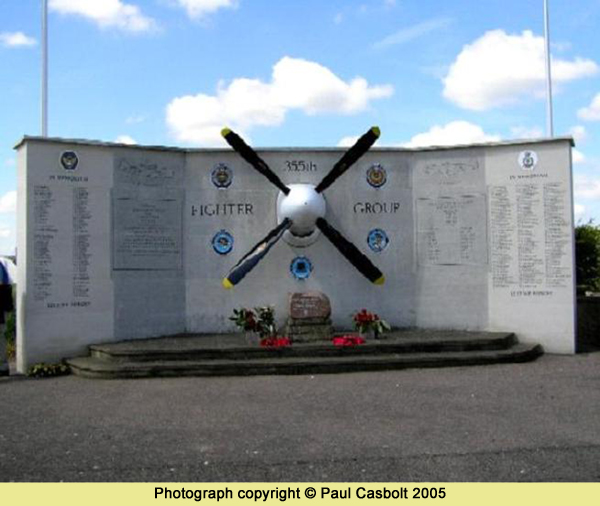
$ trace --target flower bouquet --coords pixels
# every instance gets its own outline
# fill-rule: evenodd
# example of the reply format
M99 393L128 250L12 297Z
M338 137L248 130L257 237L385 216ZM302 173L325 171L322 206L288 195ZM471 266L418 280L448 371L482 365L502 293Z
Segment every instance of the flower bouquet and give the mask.
M229 317L229 320L233 321L237 327L246 332L256 332L258 324L256 320L256 315L252 309L241 308L239 309L233 309L233 316Z
M380 318L378 314L370 312L363 308L362 310L354 314L353 319L355 329L359 332L361 336L367 336L371 335L377 339L386 332L391 330L390 325L384 320Z
M233 315L228 319L234 322L236 326L245 332L257 334L260 339L260 345L269 348L290 346L291 342L288 338L277 337L277 329L275 321L275 313L274 308L267 306L252 309L242 308L233 310Z

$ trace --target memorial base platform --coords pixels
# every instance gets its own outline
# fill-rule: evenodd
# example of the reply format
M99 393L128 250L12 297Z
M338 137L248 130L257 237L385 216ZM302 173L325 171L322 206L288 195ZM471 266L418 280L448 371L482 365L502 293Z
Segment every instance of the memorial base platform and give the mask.
M514 333L469 332L420 330L402 330L389 333L384 339L371 340L355 346L336 347L331 340L295 343L289 347L272 349L248 344L240 334L209 335L184 335L92 345L89 356L69 359L67 363L75 375L91 378L123 378L201 376L225 376L338 373L363 371L484 365L533 361L543 353L541 345L519 343Z

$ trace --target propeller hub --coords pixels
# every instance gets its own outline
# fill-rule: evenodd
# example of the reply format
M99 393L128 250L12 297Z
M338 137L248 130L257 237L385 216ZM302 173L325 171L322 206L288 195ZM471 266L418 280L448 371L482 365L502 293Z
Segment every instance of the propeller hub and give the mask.
M292 227L285 233L283 238L289 243L296 246L305 246L312 243L318 236L318 230L316 227L316 220L325 216L326 210L326 202L322 194L315 191L315 186L311 184L290 184L288 187L290 191L287 195L280 193L278 197L277 208L277 212L278 222L281 223L285 218L289 218L292 222Z

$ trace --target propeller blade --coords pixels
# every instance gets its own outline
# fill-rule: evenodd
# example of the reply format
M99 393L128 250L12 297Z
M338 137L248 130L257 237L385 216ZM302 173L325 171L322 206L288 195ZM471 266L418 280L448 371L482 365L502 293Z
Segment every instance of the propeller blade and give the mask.
M315 188L316 192L320 193L326 189L337 179L343 174L361 157L365 154L380 136L380 132L379 127L375 126L360 137L357 141L342 157L333 167L331 170Z
M223 286L228 289L239 283L260 261L268 252L271 248L281 237L286 230L292 225L292 221L288 218L286 218L262 240L257 244L231 269L229 273L222 281Z
M327 238L354 267L362 274L373 283L377 285L383 285L385 281L385 277L377 267L371 262L367 256L360 252L356 246L345 238L332 226L323 218L316 219L316 225Z
M259 156L251 147L247 145L243 139L237 134L228 128L227 127L222 129L221 134L227 142L240 156L268 179L273 184L287 196L290 190Z

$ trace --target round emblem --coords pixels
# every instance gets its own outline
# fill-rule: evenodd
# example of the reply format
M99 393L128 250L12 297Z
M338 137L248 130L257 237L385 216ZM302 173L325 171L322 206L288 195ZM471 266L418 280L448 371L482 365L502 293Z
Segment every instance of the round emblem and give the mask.
M75 170L78 164L78 157L75 151L64 151L60 157L60 162L62 166L65 170Z
M382 251L386 248L389 243L389 239L385 231L378 229L374 229L369 232L367 240L369 248L373 251L378 253Z
M380 164L374 164L367 170L366 177L368 183L373 187L378 188L382 186L386 183L387 179L387 174L385 168Z
M231 170L227 165L223 163L218 163L213 169L211 175L211 179L214 185L218 188L227 188L231 185L233 178L233 174Z
M306 257L302 256L298 256L292 260L290 267L290 271L295 279L302 280L307 279L310 275L312 271L313 267L311 261Z
M232 235L228 232L224 230L220 230L220 231L216 233L212 240L212 245L215 252L221 255L225 255L231 252L233 247L234 240Z
M524 151L519 154L518 160L520 167L524 170L533 170L535 166L536 166L538 162L538 158L537 154L533 151Z

